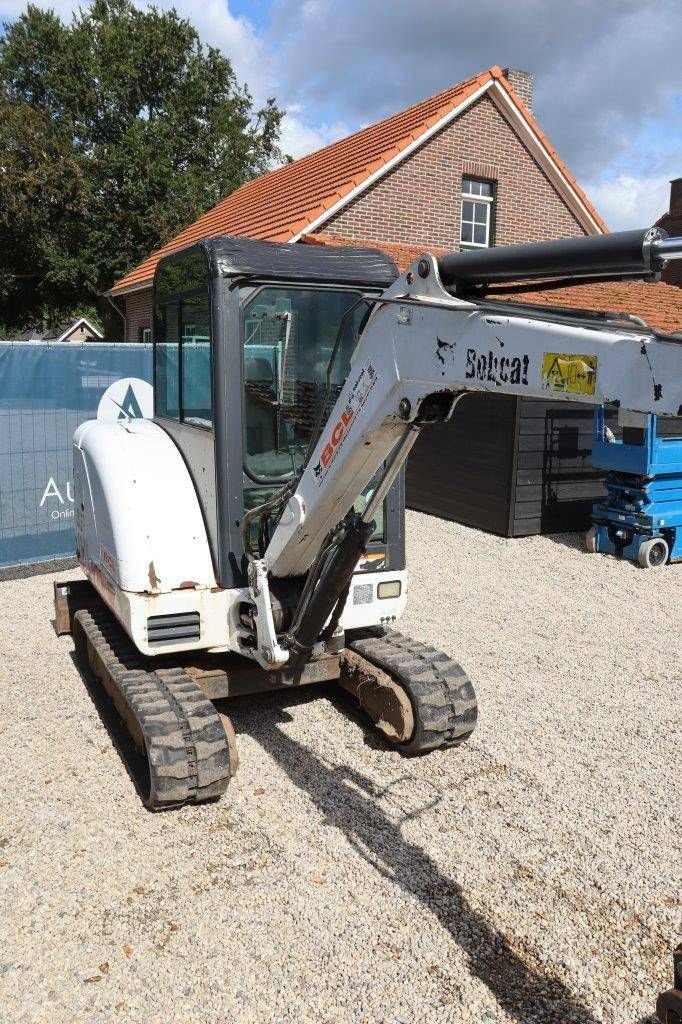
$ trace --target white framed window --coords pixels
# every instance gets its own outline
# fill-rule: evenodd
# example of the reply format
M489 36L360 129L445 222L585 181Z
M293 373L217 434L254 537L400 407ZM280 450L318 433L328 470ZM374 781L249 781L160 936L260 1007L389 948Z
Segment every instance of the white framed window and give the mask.
M460 244L467 247L486 247L491 246L495 196L494 182L465 176L462 180Z
M141 332L141 343L152 343L152 332L151 328L143 328Z

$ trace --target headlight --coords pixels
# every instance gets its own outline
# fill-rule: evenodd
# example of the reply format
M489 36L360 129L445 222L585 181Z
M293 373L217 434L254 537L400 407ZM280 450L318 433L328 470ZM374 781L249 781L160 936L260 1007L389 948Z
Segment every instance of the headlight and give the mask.
M394 580L396 581L384 582L379 583L377 587L377 597L380 599L399 598L401 594L401 580Z

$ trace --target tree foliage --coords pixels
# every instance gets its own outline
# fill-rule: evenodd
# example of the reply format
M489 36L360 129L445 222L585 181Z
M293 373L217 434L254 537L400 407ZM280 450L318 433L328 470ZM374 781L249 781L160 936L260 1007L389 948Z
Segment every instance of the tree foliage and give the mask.
M90 304L129 269L230 192L283 158L277 146L282 115L273 99L257 110L247 87L238 83L230 61L215 48L202 46L195 28L174 11L138 10L129 0L97 0L65 25L55 13L31 6L0 36L0 323L20 327L31 321L58 318L84 304Z

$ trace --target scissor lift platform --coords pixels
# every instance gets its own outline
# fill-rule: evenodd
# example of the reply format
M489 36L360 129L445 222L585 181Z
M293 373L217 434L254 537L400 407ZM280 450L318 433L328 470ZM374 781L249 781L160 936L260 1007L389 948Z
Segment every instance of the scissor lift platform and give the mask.
M660 426L655 415L646 416L646 425L641 427L624 427L622 440L616 440L605 425L604 407L595 410L592 460L594 467L609 471L605 483L608 495L593 506L593 524L585 537L588 550L627 558L645 568L653 568L682 560L682 420L662 421ZM675 435L668 435L667 430L675 430Z

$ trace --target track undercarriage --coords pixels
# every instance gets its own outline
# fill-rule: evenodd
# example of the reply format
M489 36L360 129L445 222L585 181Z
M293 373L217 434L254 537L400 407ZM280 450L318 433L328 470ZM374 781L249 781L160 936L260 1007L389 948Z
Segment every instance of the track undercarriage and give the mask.
M72 633L79 666L99 681L139 753L143 769L132 774L144 804L153 811L219 799L238 767L235 734L228 716L215 709L214 700L334 679L356 698L383 739L409 756L464 742L476 726L477 706L473 686L460 666L440 651L395 632L375 630L347 639L348 646L338 654L308 663L293 679L282 672L268 672L236 655L197 657L181 656L150 658L142 656L88 581L55 583L55 627L58 634Z

